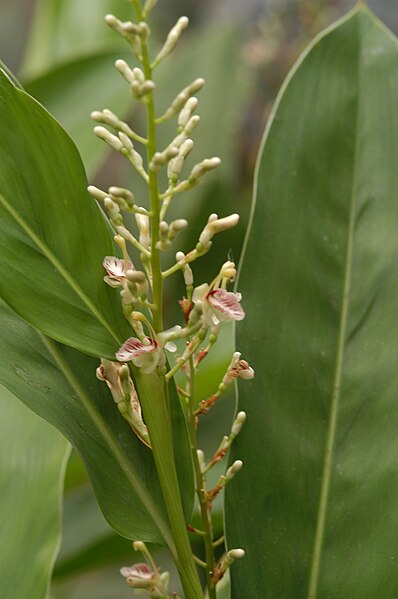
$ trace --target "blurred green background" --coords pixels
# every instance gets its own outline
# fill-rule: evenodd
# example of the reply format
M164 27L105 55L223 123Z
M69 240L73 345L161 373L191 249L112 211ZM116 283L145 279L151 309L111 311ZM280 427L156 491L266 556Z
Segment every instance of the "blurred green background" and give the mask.
M176 249L192 249L210 211L223 215L239 211L242 220L236 229L216 239L209 258L197 263L194 270L196 284L211 280L227 258L238 262L249 214L256 152L274 99L285 76L300 52L313 36L353 5L353 1L337 0L159 0L152 19L153 44L161 43L168 30L182 13L191 17L191 26L173 55L157 72L158 107L161 112L181 88L197 77L204 76L207 84L199 97L200 126L194 136L195 146L191 162L215 155L222 156L222 168L208 176L203 185L174 201L172 214L189 219L191 227ZM114 185L131 187L140 203L146 205L146 192L141 183L118 156L110 155L107 149L93 134L89 113L95 109L109 108L132 123L138 131L142 128L142 113L132 105L125 85L113 67L114 58L128 56L127 49L103 23L103 16L110 11L122 18L131 18L128 2L118 0L2 0L0 6L0 59L17 74L24 86L58 119L74 140L82 155L90 182L102 188ZM114 534L100 513L82 465L76 454L72 453L66 476L62 543L55 570L51 595L53 599L122 599L133 596L117 572L120 567L139 560L133 553L130 542ZM197 400L205 399L216 389L231 355L233 345L231 329L226 329L209 362L204 364L197 390ZM224 397L206 417L206 426L200 429L200 443L208 456L215 450L222 436L228 433L234 409L233 397ZM395 0L373 0L368 3L393 31L398 32L398 8ZM175 298L183 295L182 282L175 276L166 289L168 326L181 319ZM158 137L163 148L173 133L166 125ZM221 502L216 505L216 528L222 531ZM167 556L159 558L165 570L169 568Z

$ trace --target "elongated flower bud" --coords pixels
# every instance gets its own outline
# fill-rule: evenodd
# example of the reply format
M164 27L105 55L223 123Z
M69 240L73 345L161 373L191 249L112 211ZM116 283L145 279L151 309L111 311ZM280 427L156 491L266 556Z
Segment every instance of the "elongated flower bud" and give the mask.
M88 186L87 190L90 194L94 198L99 201L104 201L106 197L109 197L109 194L108 194L96 187L92 185L91 185L89 186Z
M233 423L231 431L231 436L232 434L235 438L240 432L246 420L246 414L244 411L240 411L237 415Z
M178 119L178 125L183 128L185 128L188 122L196 108L198 104L198 100L195 96L188 99L180 113Z
M150 170L154 171L158 171L160 168L166 164L172 159L177 156L179 152L179 148L174 145L170 145L162 152L156 152L153 156L150 165Z
M135 214L136 223L140 234L139 237L139 241L142 246L149 249L150 243L150 238L149 217L141 214Z
M168 177L169 181L173 184L177 183L186 158L189 154L194 146L194 142L190 139L186 139L182 144L176 157L169 161L167 172Z
M201 234L199 239L199 243L206 247L209 242L214 236L216 234L220 232L236 226L239 221L239 214L233 214L226 217L220 219L215 215L211 215L207 224L203 230Z
M221 164L221 160L217 157L212 158L204 160L195 166L192 170L189 176L188 180L190 184L193 184L209 171L215 169Z
M134 198L135 200L133 193L127 189L114 186L111 186L108 190L109 194L114 198L119 197L123 199L130 205L134 205Z
M123 145L119 138L111 133L105 128L101 126L96 126L94 129L94 134L101 139L110 145L114 149L119 152L123 149Z
M170 31L164 44L162 48L156 57L152 66L152 68L156 66L173 51L177 44L182 33L187 27L189 23L188 17L184 16L179 18L176 24Z
M181 110L188 99L202 89L206 81L202 78L197 78L189 85L182 90L175 98L172 102L170 106L162 116L157 121L164 121L171 118L175 115Z
M225 476L228 481L232 480L233 477L240 471L243 466L243 462L240 460L236 460L227 470Z
M115 65L116 69L121 73L124 78L128 83L132 84L136 81L136 77L133 71L125 61L121 59L117 59L119 60L116 60Z

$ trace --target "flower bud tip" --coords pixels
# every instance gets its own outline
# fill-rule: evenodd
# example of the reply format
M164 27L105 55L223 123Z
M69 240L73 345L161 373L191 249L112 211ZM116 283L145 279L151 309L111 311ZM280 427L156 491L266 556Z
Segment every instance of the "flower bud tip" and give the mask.
M229 558L233 560L243 558L245 554L245 551L242 549L237 548L239 549L235 549L228 551L227 556Z
M135 551L145 552L146 551L146 547L144 543L141 541L134 541L133 543L133 547Z

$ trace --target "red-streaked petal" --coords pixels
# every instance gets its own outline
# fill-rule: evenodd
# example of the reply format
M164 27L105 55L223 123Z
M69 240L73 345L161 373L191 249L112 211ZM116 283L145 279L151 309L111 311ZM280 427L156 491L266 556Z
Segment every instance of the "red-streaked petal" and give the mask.
M103 266L110 277L117 280L123 279L126 277L125 264L124 260L113 256L106 256L103 261ZM128 262L128 270L134 270L134 265L130 262Z
M206 298L211 307L222 315L222 320L241 320L245 317L245 313L240 303L241 295L236 293L226 291L225 289L216 289L211 291L207 294Z
M129 567L125 567L121 568L120 572L124 577L128 578L130 577L141 580L151 580L154 575L154 573L148 565L144 563L139 563Z
M147 344L137 338L131 337L124 343L116 354L116 357L119 361L126 362L155 351L159 347L156 341L149 337L146 338Z

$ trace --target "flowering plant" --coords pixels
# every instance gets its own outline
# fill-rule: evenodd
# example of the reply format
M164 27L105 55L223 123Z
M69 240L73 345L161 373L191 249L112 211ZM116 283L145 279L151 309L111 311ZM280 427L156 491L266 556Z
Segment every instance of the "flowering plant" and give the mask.
M137 110L132 119L111 108L93 109L95 153L102 143L132 170L131 187L112 173L110 184L89 185L76 146L57 122L22 86L4 65L0 70L0 260L1 383L31 409L60 430L81 456L103 513L113 530L133 543L139 562L118 565L125 592L135 589L157 599L296 598L349 597L395 597L396 575L387 569L398 548L395 510L383 509L383 519L377 517L381 500L395 504L398 493L392 474L396 456L395 349L398 336L394 307L397 288L395 223L397 218L395 158L397 151L398 44L362 3L313 42L288 76L269 121L258 163L254 206L238 282L237 265L228 251L219 263L211 261L217 241L238 226L239 214L224 208L195 219L188 196L213 176L222 159L197 155L199 93L206 81L195 72L171 97L162 111L158 83L189 24L188 17L180 17L157 49L150 26L157 0L129 0L127 18L107 14L105 22L126 48L112 57L120 83ZM4 488L5 537L15 543L0 565L6 599L45 598L58 542L59 479L70 450L64 438L24 413L10 395L5 413L2 447L15 473L23 462L25 477L10 476ZM223 395L232 394L239 383L239 405L230 420L218 417ZM30 423L23 458L13 457L17 426ZM215 377L205 374L223 344L229 350ZM209 420L216 413L217 443L204 451ZM237 351L224 341L229 326L235 326ZM28 509L37 517L41 526L34 527ZM20 574L21 546L27 554ZM167 549L168 559L159 555L158 546ZM199 267L208 260L207 277ZM373 564L365 573L363 561Z

